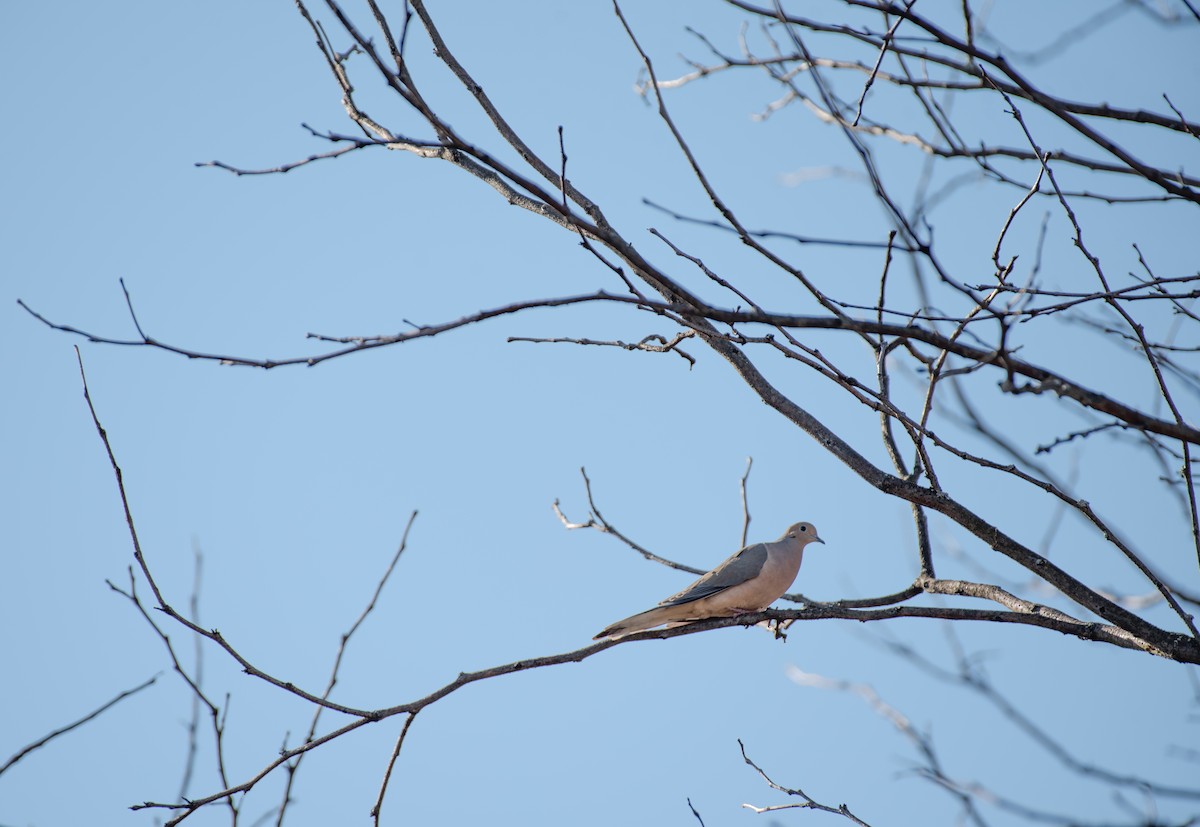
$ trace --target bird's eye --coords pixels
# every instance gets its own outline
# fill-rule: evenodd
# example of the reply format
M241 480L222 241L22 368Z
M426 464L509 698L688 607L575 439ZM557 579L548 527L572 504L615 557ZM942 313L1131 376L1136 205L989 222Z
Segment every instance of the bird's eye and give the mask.
M808 530L807 526L800 526L798 531L805 532Z

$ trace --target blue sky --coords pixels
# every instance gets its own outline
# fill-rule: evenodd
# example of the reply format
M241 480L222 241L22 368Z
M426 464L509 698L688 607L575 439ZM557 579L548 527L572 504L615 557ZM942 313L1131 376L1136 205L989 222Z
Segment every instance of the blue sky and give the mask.
M656 319L609 307L540 311L318 366L262 372L87 342L44 328L16 306L17 297L54 320L119 338L135 335L118 281L123 278L147 333L184 347L263 358L318 353L306 333L372 336L524 299L618 288L570 234L506 204L481 183L443 165L385 151L364 152L283 175L239 178L194 162L269 167L327 149L298 125L350 133L337 90L293 5L221 3L23 4L5 12L3 186L0 456L7 471L0 493L0 758L161 671L156 685L0 775L0 825L151 824L129 804L175 797L183 770L191 698L146 624L104 581L126 585L133 558L111 472L83 401L73 345L80 345L94 401L121 463L145 553L167 596L181 606L192 592L194 549L203 552L201 618L263 669L313 691L323 689L340 637L367 602L415 509L409 546L377 609L352 642L334 698L357 707L382 707L417 698L466 671L580 647L604 624L651 605L687 582L595 532L563 530L550 503L583 520L588 505L578 469L586 466L601 510L618 528L660 554L704 568L736 549L741 530L740 478L750 455L751 539L773 539L792 521L812 520L828 544L808 554L796 588L822 600L883 594L906 586L916 572L907 508L878 494L752 396L718 357L693 344L698 361L600 348L504 343L508 335L632 339L675 332ZM952 665L946 629L928 620L868 628L845 622L800 624L785 645L741 628L618 647L586 661L475 684L430 708L415 721L384 808L389 823L693 823L688 797L710 825L829 820L799 812L754 816L740 804L784 804L742 761L736 741L774 778L878 824L950 821L954 802L912 774L913 749L857 697L797 685L792 668L866 684L936 737L950 771L1054 810L1100 819L1122 812L1102 788L1068 777L977 697L936 683L877 645L887 635ZM643 251L695 280L644 228L654 226L782 309L813 313L813 302L724 237L665 218L642 198L707 217L702 196L652 110L633 91L640 65L607 4L481 4L467 15L436 7L446 39L534 148L553 157L564 125L571 177ZM1196 743L1195 689L1182 666L1032 630L978 627L957 632L1005 692L1087 761L1177 784L1194 783L1195 767L1167 749ZM779 94L756 75L727 75L670 95L680 125L748 224L878 240L884 229L860 180L796 174L851 164L840 137L792 106L762 123L751 118ZM1038 75L1065 95L1161 109L1159 91L1193 114L1199 107L1194 26L1171 32L1130 14L1099 38L1098 50L1135 49L1138 60L1091 63L1084 78L1051 60ZM1160 564L1189 578L1186 525L1158 488L1134 451L1062 453L1060 470ZM400 722L392 718L312 754L300 774L289 824L365 823ZM253 774L306 729L311 711L205 648L205 688L230 702L226 748L234 781ZM733 52L742 16L720 5L630 4L629 20L667 78L687 70L676 54L707 60L686 24ZM1130 222L1163 274L1194 272L1193 225L1166 210L1085 208L1115 273L1137 266L1124 238L1107 232ZM982 280L998 224L1019 195L965 195L946 251L968 280ZM1003 479L982 487L962 469L946 474L967 502L1000 515L1028 511L1021 539L1036 544L1054 513ZM765 360L793 396L863 440L877 424L816 379ZM870 300L880 257L781 247L807 270L846 281L846 293ZM414 34L423 87L467 136L494 145L466 98ZM1127 566L1068 524L1054 553L1090 565L1101 585L1140 590ZM987 396L990 414L1028 422L1031 444L1079 425L1046 405ZM1095 386L1148 390L1143 365L1114 353L1079 370ZM935 542L1017 578L953 525L934 520ZM1046 266L1066 286L1079 266L1059 222ZM245 824L279 803L279 780L267 779L244 801ZM1029 334L1027 358L1054 363L1080 345ZM190 795L218 788L207 738ZM377 118L419 131L409 114L376 97ZM882 149L898 179L918 173L912 154ZM1014 249L1026 249L1038 223L1014 227ZM1166 814L1195 813L1194 803L1163 800ZM995 117L998 101L969 101L982 117ZM996 26L1022 38L1020 12ZM190 823L222 823L225 811L197 814ZM191 658L192 642L177 628L171 639Z

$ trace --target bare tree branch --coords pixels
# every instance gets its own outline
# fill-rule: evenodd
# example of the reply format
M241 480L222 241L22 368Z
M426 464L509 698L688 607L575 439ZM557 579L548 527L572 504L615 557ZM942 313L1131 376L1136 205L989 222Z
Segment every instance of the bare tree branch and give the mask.
M126 698L136 694L154 684L160 676L156 675L146 681L132 688L121 692L111 699L89 713L75 721L62 727L56 729L22 748L7 759L0 767L0 775L31 753L44 746L51 741L76 729L93 720Z
M747 765L751 766L771 788L790 796L802 798L804 802L797 804L789 804L760 807L749 804L742 804L743 808L749 809L759 814L787 809L810 809L839 815L862 827L871 827L868 823L854 815L844 803L836 807L819 803L798 788L789 788L781 786L771 779L746 753L745 746L739 738L738 743L743 759Z
M537 311L589 305L649 315L663 332L634 340L506 335L507 342L556 343L678 355L692 367L700 342L730 365L748 399L759 400L853 472L852 484L906 504L913 519L892 543L913 557L914 580L882 595L822 602L788 593L791 608L706 620L461 673L424 693L372 710L332 701L350 639L371 614L406 545L415 512L365 608L342 636L323 693L261 669L220 632L200 626L198 554L191 610L177 611L143 551L121 470L79 364L85 400L116 480L134 555L127 586L109 586L129 600L164 644L173 668L190 690L193 711L188 760L177 801L142 803L134 809L164 809L170 826L213 804L237 822L245 793L279 769L285 777L281 802L267 814L283 827L304 755L370 724L402 716L371 814L376 825L410 728L420 712L472 683L590 658L608 648L738 626L769 625L781 640L792 622L823 620L894 623L914 619L1027 626L1189 664L1200 664L1193 563L1200 560L1200 520L1192 452L1199 443L1199 276L1124 237L1117 248L1089 224L1091 211L1135 204L1173 216L1200 204L1200 182L1177 147L1195 147L1200 124L1163 94L1169 112L1067 99L1043 89L1028 70L1049 53L1073 48L1131 10L1167 25L1185 15L1132 0L1090 12L1025 52L1002 44L970 0L930 12L911 0L840 0L841 14L819 19L738 0L727 3L762 24L758 34L741 31L741 56L726 55L704 35L695 35L713 57L671 80L661 78L655 55L617 1L612 14L641 67L639 91L658 116L654 123L706 204L674 211L642 201L687 226L678 239L651 227L645 253L591 199L573 162L568 176L567 126L557 125L557 146L542 156L449 41L424 0L408 0L390 17L372 0L359 20L336 0L309 6L296 2L355 134L304 129L327 150L259 170L215 160L199 164L241 175L275 175L378 146L398 157L440 161L485 183L505 201L572 233L604 288L572 295L513 300L430 325L397 319L398 332L370 335L307 334L321 352L277 359L224 355L151 336L123 280L119 283L134 336L94 333L17 304L43 326L97 343L148 348L194 359L247 367L306 366ZM853 208L881 216L858 232L826 236L786 214L772 230L725 187L710 150L667 105L674 90L745 69L770 89L758 121L792 106L833 127L841 155L819 156L805 147L792 182L832 173L847 178L859 197ZM235 776L223 748L231 700L214 701L203 683L202 654L211 642L251 677L313 705L304 739L254 763L261 769ZM1183 541L1146 555L1147 537L1121 530L1126 514L1106 503L1078 470L1080 452L1129 447L1144 460L1132 485L1164 486ZM958 801L964 821L984 826L983 802L1032 820L1058 823L1065 818L1007 798L982 783L961 781L944 767L932 740L870 687L795 673L795 680L857 694L891 722L920 755L920 773ZM1101 767L1069 749L995 688L964 656L952 680L980 695L1066 770L1116 789L1189 800L1197 791ZM407 58L411 38L425 39L482 133L469 138L454 125L469 121L425 94L425 78ZM982 219L984 243L963 254L946 242L943 218L976 186L1003 197ZM661 556L625 535L601 514L583 468L588 515L574 522L552 504L563 527L607 533L649 561L694 575L704 570ZM202 710L210 718L219 790L188 799ZM751 810L813 809L866 824L849 810L775 783L741 748L744 761L771 787L795 800ZM1132 389L1128 374L1091 372L1093 341L1138 360L1140 385ZM1020 510L986 496L997 479L1045 507L1045 524L1028 527ZM930 535L930 511L971 536L968 554L936 546ZM996 399L1028 415L1054 410L1041 431L1008 422L987 406ZM1059 555L1067 515L1076 515L1087 555ZM187 631L197 647L194 666L184 666L166 630L173 623ZM697 244L691 231L739 244L752 266ZM749 460L740 481L743 547L750 537ZM146 683L15 755L0 771L59 734L81 725ZM968 96L993 108L978 126L954 105ZM1090 563L1101 555L1130 568L1115 584ZM1041 343L1069 333L1084 344L1048 349ZM917 158L910 175L894 175L895 157ZM866 416L866 432L844 416ZM327 725L325 710L349 717Z

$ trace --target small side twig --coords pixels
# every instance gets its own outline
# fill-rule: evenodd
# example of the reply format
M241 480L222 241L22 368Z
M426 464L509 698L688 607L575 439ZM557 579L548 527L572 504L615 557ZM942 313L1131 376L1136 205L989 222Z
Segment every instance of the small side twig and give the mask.
M693 356L677 347L681 342L695 336L695 331L689 329L678 333L670 340L659 334L651 334L637 342L631 343L618 340L596 340L588 338L572 338L568 337L548 338L510 336L505 341L509 343L515 342L569 344L614 347L630 351L638 351L658 353L675 353L689 363L689 368L694 367L696 360Z
M370 814L376 827L380 824L380 817L385 794L396 763L410 728L418 712L413 710L406 718L397 739L382 780L379 794Z
M201 712L201 698L193 692L191 699L191 715L187 726L188 738L187 754L178 797L182 800L186 798L194 772L199 745L198 740ZM194 562L192 594L189 603L189 614L192 621L199 624L200 620L199 608L203 565L203 556L198 546L193 547ZM193 640L193 657L195 668L195 679L197 686L203 686L203 638L196 636Z
M136 687L123 691L91 712L79 719L67 725L53 731L17 751L0 766L0 775L28 755L60 736L70 732L94 719L121 701L147 688L156 682L161 673L153 676L149 679Z
M579 470L583 478L590 510L588 520L583 523L570 521L561 510L558 499L551 506L565 528L569 530L590 528L612 536L643 556L646 560L664 565L674 569L701 576L705 571L664 558L654 553L627 537L609 523L598 510L592 493L590 481L584 467Z
M753 461L753 457L748 457L745 471L740 480L741 499L743 511L743 528L741 538L741 547L746 547L748 540L748 532L751 521L751 517L749 509L747 488L748 480L751 470Z
M765 782L773 789L791 796L803 799L802 803L775 805L760 807L747 803L743 803L742 807L753 811L758 814L786 809L810 809L840 815L863 827L871 827L868 823L853 814L845 803L836 807L819 803L801 790L797 788L790 788L782 786L769 777L764 770L760 767L748 756L743 742L738 738L738 745L745 763L754 769Z
M348 630L342 634L340 642L330 674L329 680L322 698L328 700L336 684L347 646L351 638L375 608L384 587L391 576L401 556L406 549L409 535L418 513L415 509L411 514L403 531L399 545L385 570L380 578L368 603ZM277 812L276 827L282 827L297 773L304 758L307 753L299 753L294 761L286 765L287 778L282 800ZM311 742L316 736L317 728L325 707L317 706L314 711L309 730L305 739L305 743ZM411 716L404 726L405 733L411 720ZM392 764L396 760L393 755Z

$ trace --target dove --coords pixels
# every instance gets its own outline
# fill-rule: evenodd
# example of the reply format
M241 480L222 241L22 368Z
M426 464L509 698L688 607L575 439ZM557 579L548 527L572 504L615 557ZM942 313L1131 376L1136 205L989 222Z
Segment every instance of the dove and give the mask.
M796 577L801 564L804 549L810 542L824 543L811 523L800 522L793 525L776 541L746 546L680 592L664 600L656 607L613 623L592 639L617 638L665 624L676 625L681 623L715 617L727 617L763 610L787 591Z

